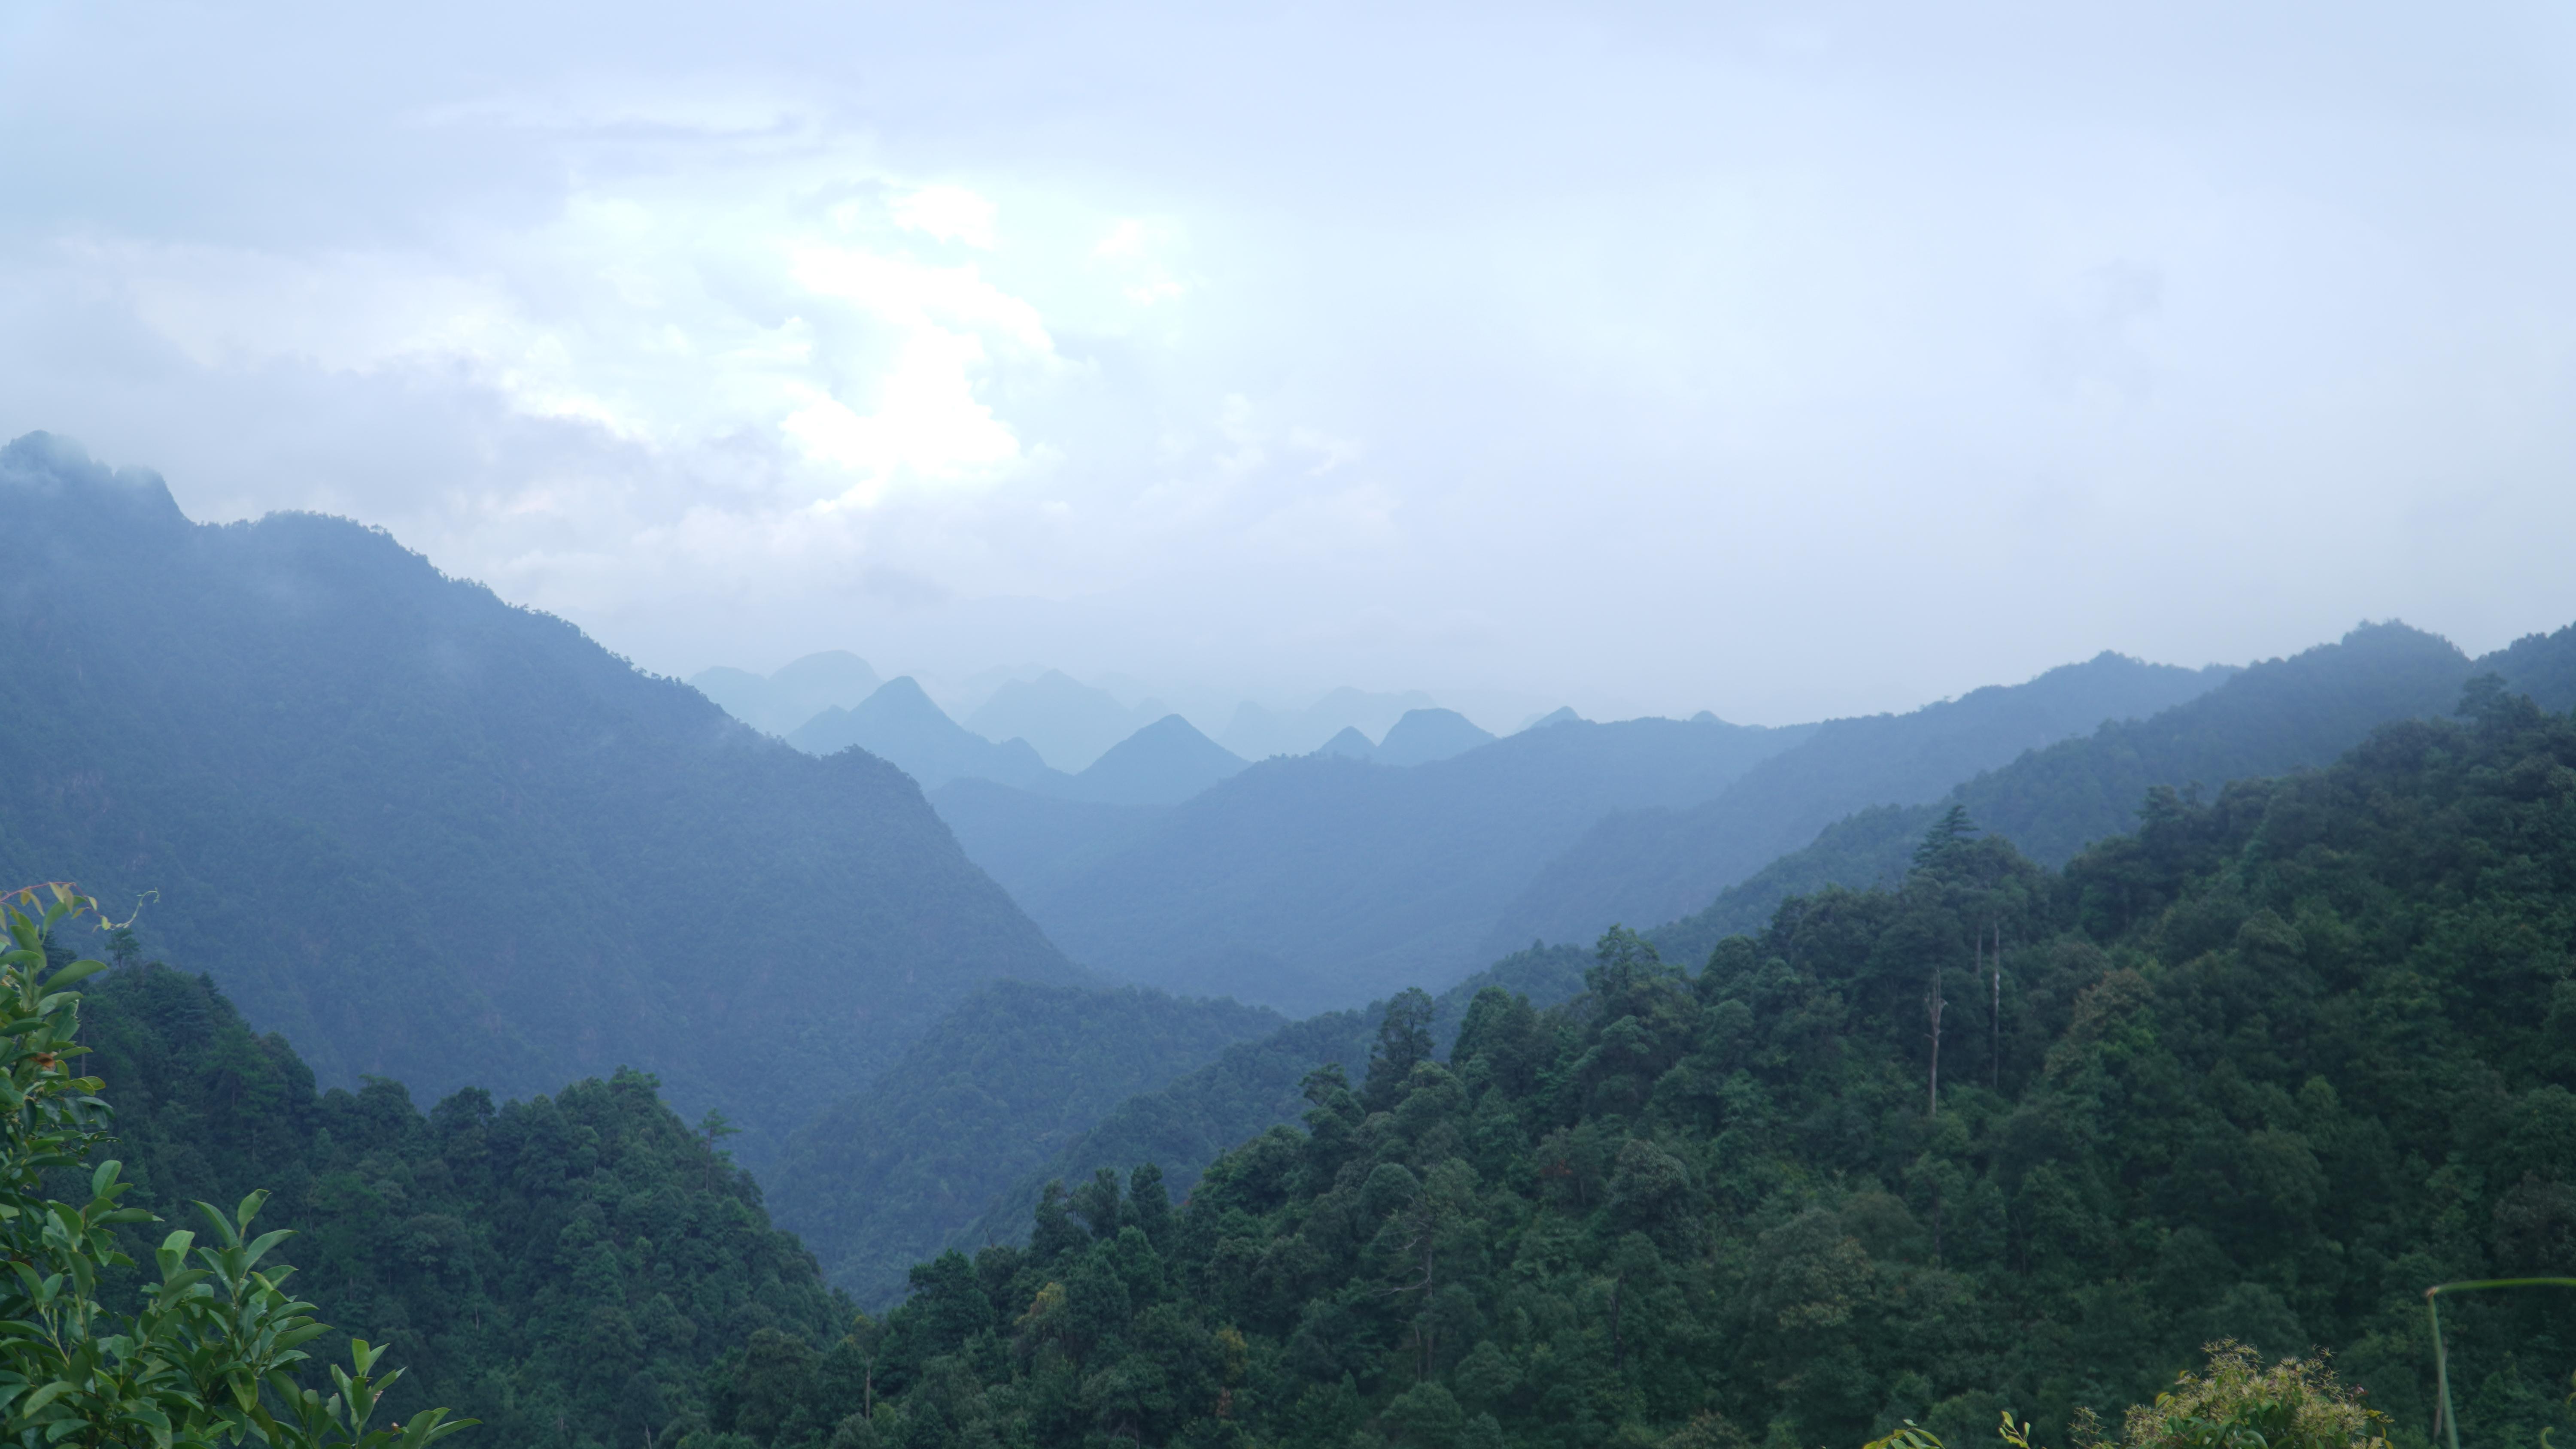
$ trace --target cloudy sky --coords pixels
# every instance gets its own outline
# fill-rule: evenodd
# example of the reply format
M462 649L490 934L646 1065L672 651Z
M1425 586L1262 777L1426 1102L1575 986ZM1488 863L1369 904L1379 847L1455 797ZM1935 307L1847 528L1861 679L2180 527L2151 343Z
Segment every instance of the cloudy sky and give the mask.
M1911 705L2111 648L2172 662L2246 661L2399 616L2480 650L2576 616L2576 23L2563 5L1302 5L162 6L0 1L0 434L51 429L113 462L156 466L198 518L316 507L384 525L446 569L568 617L648 668L767 667L824 646L949 675L1023 661L1283 699L1336 684L1768 721Z

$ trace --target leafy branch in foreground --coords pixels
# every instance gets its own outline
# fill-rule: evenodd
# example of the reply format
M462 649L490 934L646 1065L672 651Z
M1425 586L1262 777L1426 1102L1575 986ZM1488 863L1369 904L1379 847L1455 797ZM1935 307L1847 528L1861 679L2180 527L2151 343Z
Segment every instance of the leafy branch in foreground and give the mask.
M2265 1368L2255 1350L2230 1339L2206 1345L2208 1360L2204 1373L2184 1373L2151 1403L2130 1407L2115 1438L2104 1435L2090 1411L2079 1412L2071 1428L2084 1449L2389 1449L2388 1417L2368 1408L2360 1391L2339 1381L2323 1356L2284 1360ZM1942 1439L1908 1419L1896 1430L1865 1445L1863 1449L1946 1449ZM2006 1449L2033 1449L2030 1426L2004 1411L1998 1433Z
M419 1449L469 1424L429 1409L405 1425L370 1426L381 1396L400 1373L374 1374L381 1350L353 1340L351 1369L332 1368L333 1394L299 1386L293 1370L310 1358L302 1346L329 1330L283 1287L292 1269L259 1267L288 1232L248 1233L267 1195L254 1191L229 1215L200 1202L213 1231L207 1247L189 1230L172 1231L154 1254L161 1281L143 1287L137 1313L112 1312L99 1298L103 1272L134 1265L115 1245L116 1226L154 1220L149 1212L117 1205L128 1189L118 1161L101 1161L89 1175L89 1201L78 1207L44 1197L44 1173L78 1167L109 1139L99 1079L74 1075L70 1062L89 1051L77 1041L80 994L70 988L107 967L91 958L52 968L47 947L58 927L96 911L96 903L60 882L16 890L0 904L0 1014L0 1248L11 1272L0 1276L0 1439L18 1445L153 1446L159 1449L256 1441L284 1449Z

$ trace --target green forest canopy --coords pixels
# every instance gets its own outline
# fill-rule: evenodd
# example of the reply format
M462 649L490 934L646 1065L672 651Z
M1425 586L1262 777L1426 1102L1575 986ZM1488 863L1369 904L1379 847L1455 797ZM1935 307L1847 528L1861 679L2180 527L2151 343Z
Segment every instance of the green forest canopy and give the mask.
M856 1317L720 1151L721 1122L686 1127L634 1072L507 1106L467 1089L422 1115L394 1083L323 1093L280 1038L255 1036L205 980L142 964L96 979L84 1014L137 1204L159 1211L265 1184L305 1290L330 1319L411 1365L401 1414L435 1401L487 1422L491 1443L785 1449L1032 1443L1851 1445L1914 1418L1955 1443L1980 1441L2008 1408L2062 1444L2077 1410L2141 1402L2220 1335L2278 1354L2327 1345L2409 1444L2430 1424L2427 1283L2576 1265L2576 723L2490 684L2472 689L2461 721L2392 724L2327 771L2149 800L2140 829L2051 872L1954 817L1896 887L1800 897L1687 973L1626 932L1605 939L1579 996L1546 1010L1500 987L1478 993L1442 1061L1428 996L1392 1002L1362 1071L1313 1073L1304 1128L1277 1127L1221 1158L1176 1207L1150 1164L1042 1196L1028 1240L916 1266L912 1297L880 1324ZM2545 1302L2501 1299L2453 1309L2466 1441L2527 1446L2557 1418L2576 1339ZM1931 1003L1940 1002L1940 1091L1933 1111Z
M2422 1290L2433 1282L2576 1263L2576 724L2489 685L2472 688L2464 722L2392 724L2327 771L2193 798L2158 792L2137 834L2101 844L2055 874L1965 827L1936 834L1900 886L1791 901L1758 936L1729 938L1694 976L1624 932L1605 941L1583 996L1546 1012L1497 989L1477 998L1447 1062L1431 1059L1427 998L1398 999L1363 1080L1317 1072L1305 1130L1279 1127L1221 1159L1176 1211L1150 1166L1045 1198L1029 1242L925 1263L885 1328L826 1343L756 1336L713 1381L707 1444L1242 1443L1296 1445L1854 1444L1911 1417L1955 1442L1982 1438L2009 1408L2061 1443L2078 1410L2141 1402L2223 1335L2278 1355L2328 1345L2410 1444L2431 1424ZM2525 1297L2457 1309L2465 1442L2527 1445L2556 1422L2576 1348L2563 1307Z
M277 1254L300 1270L294 1284L338 1329L384 1346L406 1371L386 1410L405 1422L431 1404L483 1421L459 1445L630 1446L670 1428L699 1399L701 1374L730 1347L765 1329L823 1341L847 1329L848 1307L826 1290L802 1245L771 1226L749 1175L723 1157L719 1121L694 1131L660 1102L652 1078L632 1071L577 1083L556 1094L498 1106L481 1088L460 1089L424 1116L398 1083L375 1079L359 1091L315 1091L313 1074L278 1035L255 1035L210 981L139 963L88 982L82 1034L113 1112L114 1143L101 1153L124 1161L130 1204L177 1220L195 1199L230 1203L259 1188L272 1193L262 1224L296 1230ZM129 1230L128 1253L149 1264L161 1228Z
M717 1105L744 1127L743 1157L757 1165L816 1110L865 1084L949 1006L992 978L1073 981L1081 976L959 848L909 778L863 753L818 761L738 724L684 684L643 674L560 619L506 604L481 585L446 577L378 529L304 513L220 526L189 522L156 475L106 470L59 441L36 435L0 447L0 493L14 525L0 534L0 672L0 768L18 783L0 827L6 881L74 877L104 899L158 893L138 928L148 948L215 977L257 1022L291 1035L326 1082L350 1086L375 1073L437 1095L468 1084L522 1097L627 1063L656 1073L694 1111ZM756 988L712 966L718 959L757 962Z

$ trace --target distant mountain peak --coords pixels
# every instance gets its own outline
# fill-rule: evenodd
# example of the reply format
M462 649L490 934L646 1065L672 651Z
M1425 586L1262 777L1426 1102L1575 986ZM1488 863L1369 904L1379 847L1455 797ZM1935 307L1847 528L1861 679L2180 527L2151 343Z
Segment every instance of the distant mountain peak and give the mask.
M912 675L902 675L885 681L851 712L872 715L923 718L933 715L946 722L948 718Z
M1217 745L1179 714L1167 714L1121 741L1074 778L1068 793L1080 798L1135 805L1176 804L1247 768L1248 762Z
M1355 726L1345 726L1312 753L1317 755L1343 757L1368 761L1375 759L1376 745Z
M159 473L135 467L112 469L92 458L77 441L38 430L25 434L0 448L0 489L20 504L39 500L104 521L182 529L191 526Z
M1059 670L1049 669L1034 679L1008 681L964 719L964 727L990 740L1025 739L1050 766L1063 771L1080 771L1097 761L1106 751L1167 713L1159 703L1148 699L1132 709L1107 691L1084 683Z
M832 708L787 735L788 742L809 753L829 755L857 746L890 761L928 790L960 777L983 778L1026 788L1058 789L1066 777L1049 768L1025 739L995 743L959 725L945 713L912 676L889 679L853 709Z
M1400 694L1372 693L1343 685L1302 708L1281 710L1248 701L1239 704L1219 739L1224 746L1246 759L1312 754L1345 729L1355 729L1368 738L1382 737L1407 710L1434 707L1434 700L1417 690Z
M1003 975L1069 981L1077 972L963 852L909 781L872 756L813 761L733 720L696 690L637 670L559 618L507 604L484 586L446 576L381 530L311 512L222 525L190 524L157 474L102 466L65 439L33 434L0 449L0 494L14 526L0 532L0 664L19 687L0 703L0 759L19 781L78 780L87 792L22 789L9 806L9 849L110 898L159 893L142 925L148 950L216 981L257 1029L286 1036L325 1086L394 1077L427 1100L467 1084L527 1097L624 1061L654 1073L692 1112L718 1106L748 1131L740 1159L757 1167L808 1113L870 1080L919 1032L980 981ZM650 924L678 891L701 891L728 946L758 966L755 988L709 976L703 951ZM704 1048L712 1033L764 1042L758 1069ZM301 944L283 948L261 922L285 909Z
M1488 743L1497 738L1456 711L1441 707L1410 710L1392 726L1371 756L1379 763L1397 766L1409 766L1451 758Z
M853 709L879 688L880 680L865 660L847 650L828 650L800 657L766 676L722 665L704 670L685 681L741 721L771 734L784 736L833 708Z

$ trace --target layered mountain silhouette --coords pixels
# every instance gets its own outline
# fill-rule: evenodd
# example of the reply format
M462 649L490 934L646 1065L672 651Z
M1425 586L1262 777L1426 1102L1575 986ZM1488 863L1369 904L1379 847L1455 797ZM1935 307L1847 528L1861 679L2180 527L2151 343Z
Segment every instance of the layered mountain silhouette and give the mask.
M1908 714L1779 729L1751 729L1704 717L1597 724L1567 715L1444 758L1395 769L1376 761L1413 739L1460 741L1471 723L1421 710L1375 746L1354 729L1310 756L1268 759L1160 816L1066 813L986 790L935 799L962 841L1075 959L1114 975L1189 994L1226 994L1296 1012L1351 1006L1407 984L1442 986L1532 937L1587 940L1609 922L1674 920L1862 804L1932 798L1967 776L2114 718L2144 715L2204 692L2227 676L2108 656ZM1621 869L1583 870L1595 838L1626 839L1630 824L1728 810L1715 847L1732 853L1716 869L1620 857Z
M1833 886L1864 887L1901 876L1926 828L1951 804L1963 805L1981 828L2004 836L2037 861L2060 866L2091 842L2133 830L2150 791L2161 788L2215 795L2227 782L2325 766L2386 722L2451 714L2471 676L2490 672L2552 711L2576 706L2576 626L2530 637L2475 661L2438 636L2395 623L2362 626L2335 643L2251 666L2207 694L2146 719L2108 724L2091 734L2027 753L2010 764L1963 781L1928 804L1872 808L1835 823L1804 847L1774 860L1697 912L1656 930L1653 938L1676 959L1697 960L1726 935L1757 929L1784 898Z
M1315 750L1316 754L1404 768L1448 759L1494 741L1496 737L1457 712L1440 708L1410 709L1387 730L1383 739L1375 742L1355 726L1343 728Z
M1059 671L1049 670L1034 680L1009 680L963 721L966 728L990 740L1025 739L1052 768L1070 773L1084 770L1113 747L1168 713L1152 699L1131 708L1106 691L1080 682Z
M1344 727L1313 752L1319 756L1373 762L1377 746L1357 727Z
M784 736L828 709L854 707L878 689L882 681L863 658L842 649L807 655L765 676L729 667L714 667L689 677L687 682L740 720L773 735Z
M786 736L788 743L815 755L829 755L855 747L893 762L928 790L962 776L1041 788L1061 778L1025 739L996 743L954 722L909 675L888 682L853 708L829 708Z
M1833 720L1704 802L1673 800L1603 818L1524 886L1479 944L1489 958L1534 939L1589 940L1609 924L1667 921L1705 905L1714 894L1809 841L1826 825L1864 806L1930 801L1977 772L2006 764L2027 750L2090 731L2106 720L2146 717L2214 688L2229 676L2229 669L2186 670L2105 653L2085 663L2058 667L2019 685L1987 687L1907 713Z
M1400 769L1324 754L1269 758L1156 815L1065 811L1060 803L990 790L943 789L935 799L971 855L999 878L1074 958L1116 976L1187 994L1227 995L1297 1013L1357 1004L1405 983L1446 984L1473 969L1472 951L1498 911L1536 870L1606 812L1660 801L1705 799L1759 760L1797 743L1807 732L1660 720L1530 731L1436 762Z
M137 929L146 949L207 972L261 1029L282 1031L327 1084L383 1074L430 1098L470 1083L521 1096L628 1065L652 1072L691 1113L715 1106L743 1128L742 1159L761 1163L792 1126L864 1083L965 994L1000 977L1069 983L1080 975L957 844L908 777L863 751L816 759L740 724L685 684L640 673L560 619L509 605L478 584L447 578L379 530L307 513L215 527L189 522L155 474L105 469L68 443L37 433L0 448L0 496L12 524L0 537L0 760L16 783L0 838L0 865L17 881L72 877L111 901L150 895Z
M1441 708L1413 709L1402 716L1376 745L1372 758L1378 763L1402 767L1448 759L1491 742L1496 738L1456 711Z
M1301 709L1277 709L1246 701L1238 706L1217 739L1225 748L1250 761L1278 755L1300 755L1314 752L1347 729L1371 740L1380 737L1409 710L1433 707L1433 701L1421 692L1377 693L1342 686Z
M1171 805L1188 799L1245 769L1247 762L1210 740L1181 716L1171 713L1114 746L1055 792L1069 798L1128 805Z
M955 722L908 676L887 683L853 709L829 709L786 737L797 748L820 755L858 747L894 763L931 792L956 781L978 781L1015 787L1037 797L1118 805L1169 805L1184 799L1243 769L1246 762L1217 746L1179 715L1167 715L1121 740L1077 774L1051 769L1027 741L1015 738L998 744Z

